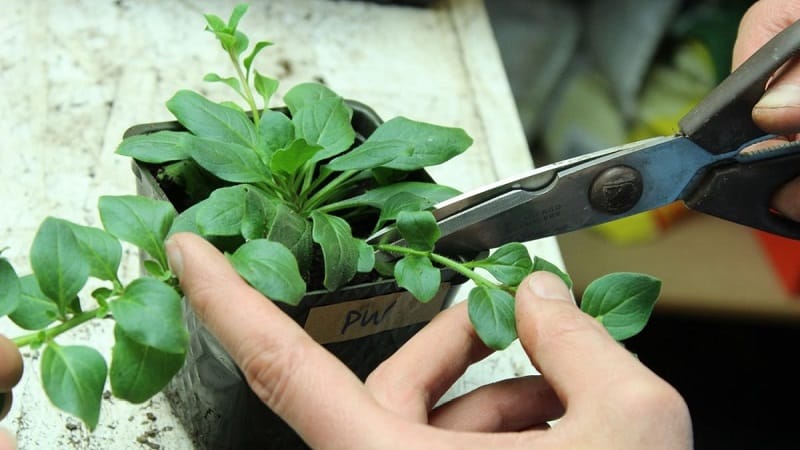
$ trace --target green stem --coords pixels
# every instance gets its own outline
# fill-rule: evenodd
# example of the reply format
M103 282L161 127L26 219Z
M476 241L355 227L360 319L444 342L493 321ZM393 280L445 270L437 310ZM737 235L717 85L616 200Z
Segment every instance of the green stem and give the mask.
M251 109L253 116L253 121L256 129L259 129L259 120L260 120L256 103L250 87L248 78L244 74L238 61L238 57L231 51L229 51L229 56L234 67L241 84L245 99Z
M310 197L303 206L304 210L309 211L313 210L321 203L342 184L346 182L346 181L359 172L355 170L350 170L342 173L335 178Z
M426 256L432 261L455 271L460 274L465 276L473 281L478 285L497 288L498 286L490 280L471 270L463 264L441 255L431 252L422 251L396 245L388 244L377 244L374 248L387 252L408 255Z
M57 336L90 320L97 317L98 308L93 310L85 311L54 327L14 338L12 341L20 348L39 342L43 343L51 340Z

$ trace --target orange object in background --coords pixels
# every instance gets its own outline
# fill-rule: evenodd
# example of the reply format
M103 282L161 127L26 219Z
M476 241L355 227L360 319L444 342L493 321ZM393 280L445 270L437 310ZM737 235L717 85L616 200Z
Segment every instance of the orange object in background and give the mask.
M787 238L758 230L753 230L773 267L774 271L787 293L794 295L800 294L800 241Z

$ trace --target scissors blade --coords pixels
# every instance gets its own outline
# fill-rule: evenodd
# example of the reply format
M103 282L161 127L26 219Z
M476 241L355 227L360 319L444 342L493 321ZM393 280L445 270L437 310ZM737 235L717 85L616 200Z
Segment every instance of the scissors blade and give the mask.
M524 176L503 184L463 195L443 204L434 211L442 234L437 244L437 252L448 255L467 255L499 247L503 244L515 241L524 242L577 230L635 214L671 203L682 198L683 191L704 168L719 160L731 157L731 153L716 155L709 153L685 137L674 136L653 138L591 154L572 164L557 164L540 168Z

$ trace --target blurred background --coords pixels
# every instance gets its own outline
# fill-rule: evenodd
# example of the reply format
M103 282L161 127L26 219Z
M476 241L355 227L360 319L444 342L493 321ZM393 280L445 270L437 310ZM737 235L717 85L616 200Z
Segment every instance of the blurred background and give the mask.
M625 344L647 365L681 391L692 410L697 449L797 448L793 407L800 399L792 363L800 340L800 244L686 210L681 203L591 229L559 236L558 242L579 296L590 280L610 271L635 271L648 273L663 279L662 296L645 331ZM679 118L730 72L732 48L740 18L752 1L604 0L488 0L486 4L535 163L539 165L651 136L675 134Z

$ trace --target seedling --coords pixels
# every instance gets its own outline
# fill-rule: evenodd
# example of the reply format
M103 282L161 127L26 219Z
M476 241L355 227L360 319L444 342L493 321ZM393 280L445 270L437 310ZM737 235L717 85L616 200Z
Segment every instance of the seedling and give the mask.
M310 287L337 290L359 277L369 279L392 277L422 303L430 300L440 288L442 268L452 270L475 282L468 296L469 316L480 338L492 349L503 349L516 339L514 295L521 280L535 269L555 272L570 286L569 276L547 261L529 255L524 244L510 243L479 259L463 260L434 252L439 231L431 210L435 204L459 193L453 188L409 178L412 173L442 163L466 150L473 141L464 131L398 117L389 120L362 141L351 126L352 110L344 99L322 84L304 83L291 88L283 98L286 109L259 109L257 98L266 108L279 83L253 68L255 56L272 44L262 41L252 46L238 25L248 6L238 5L228 20L206 14L208 26L232 61L234 77L207 74L205 80L227 84L247 105L243 108L232 102L217 103L193 91L178 91L166 106L187 131L162 131L125 138L116 152L159 167L158 178L182 190L191 205L179 214L171 203L140 196L102 196L98 205L102 228L88 227L50 216L42 222L29 253L32 274L19 277L9 262L0 256L0 314L32 333L14 338L17 346L41 349L41 374L45 392L55 406L80 418L91 430L97 426L104 383L109 379L113 396L138 404L159 393L183 365L189 337L181 316L181 293L177 279L168 267L164 242L172 232L191 231L202 235L227 252L229 260L245 280L271 300L296 305ZM648 319L660 289L660 281L642 274L616 273L595 280L585 291L580 308L603 323L614 338L621 340L640 332ZM57 338L63 333L92 320L115 320L110 367L101 353L88 345L60 345ZM137 246L144 256L145 275L130 281L118 278L123 241ZM364 238L384 226L395 226L406 244L368 244ZM79 297L90 278L103 283L81 302Z

